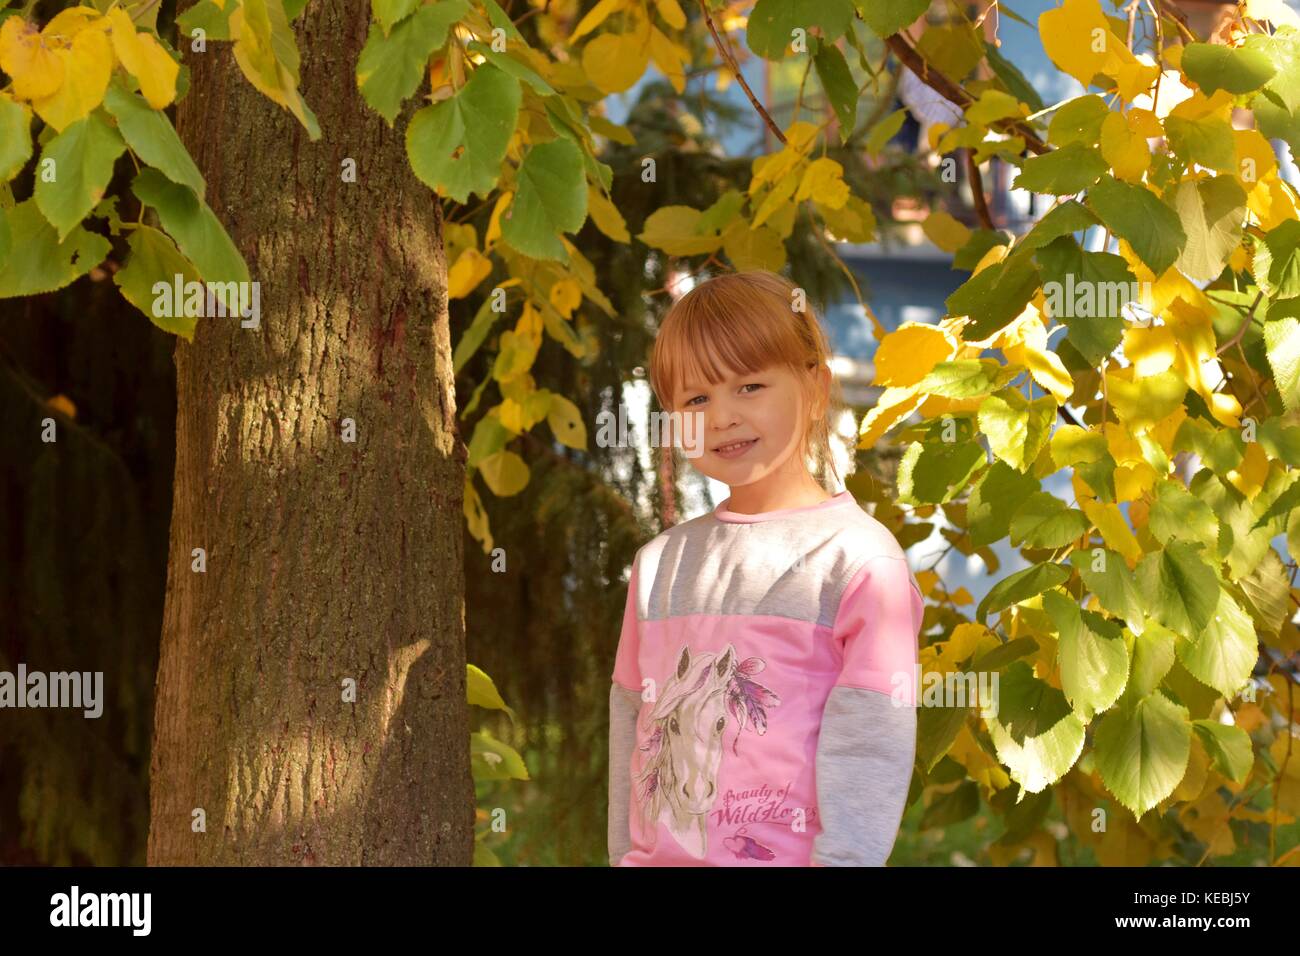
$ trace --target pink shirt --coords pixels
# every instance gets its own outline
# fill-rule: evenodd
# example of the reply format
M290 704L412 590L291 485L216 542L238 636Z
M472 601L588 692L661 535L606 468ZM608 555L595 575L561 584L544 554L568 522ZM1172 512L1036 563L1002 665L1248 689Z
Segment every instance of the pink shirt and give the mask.
M636 552L611 693L611 857L625 835L629 845L617 865L807 865L815 863L851 865L883 864L896 835L914 760L917 645L924 603L900 545L847 491L817 505L748 515L718 509L663 533ZM629 734L627 766L615 767L616 732ZM614 715L620 705L636 720L623 726Z

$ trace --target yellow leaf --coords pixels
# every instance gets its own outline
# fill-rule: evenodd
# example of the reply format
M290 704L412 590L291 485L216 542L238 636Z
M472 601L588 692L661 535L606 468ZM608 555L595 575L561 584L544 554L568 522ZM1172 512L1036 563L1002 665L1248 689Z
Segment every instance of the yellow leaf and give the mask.
M686 27L686 17L677 0L656 0L656 6L660 15L671 28L680 30Z
M1112 73L1116 78L1118 91L1125 101L1131 103L1151 89L1162 71L1154 63L1144 62L1148 58L1144 53L1141 59L1137 58L1125 47L1119 39L1115 37L1115 43L1119 65Z
M550 302L560 314L566 318L571 318L574 311L582 302L582 291L578 283L572 279L566 278L557 281L551 286L548 297Z
M923 401L923 396L918 396L912 387L885 388L885 390L861 422L857 448L872 448L889 429L911 413Z
M971 230L948 213L941 210L932 213L922 224L923 232L936 246L946 252L954 253L966 245L972 235Z
M609 238L619 243L629 243L631 238L624 219L615 205L594 184L588 184L588 212L598 229Z
M480 498L468 475L464 482L463 505L463 512L467 520L467 526L472 536L482 544L484 553L490 553L493 548L493 539L490 531L488 519Z
M9 17L0 28L0 68L12 78L14 97L24 100L33 100L51 95L63 84L65 70L64 61L46 43L36 28L19 17Z
M1135 128L1135 123L1131 116L1116 112L1109 112L1101 127L1100 147L1103 158L1111 165L1117 178L1136 183L1141 181L1150 163L1150 153L1145 136Z
M502 450L482 460L479 467L485 481L494 494L500 497L508 497L519 493L528 483L531 474L528 466L518 454L509 450Z
M849 197L849 188L843 179L843 166L831 158L819 158L807 166L795 197L798 202L810 197L821 206L832 209L841 209Z
M916 573L915 577L923 596L928 596L938 582L939 576L935 571L927 569Z
M1055 64L1086 87L1090 85L1094 74L1107 73L1116 59L1115 49L1121 41L1111 32L1097 0L1065 0L1063 6L1045 11L1038 19L1038 26L1045 52Z
M650 57L650 44L633 33L605 33L589 41L582 51L582 66L591 83L604 93L619 93L630 89L645 72Z
M76 406L68 397L60 393L46 400L46 406L59 412L71 419L75 419L76 415Z
M628 0L600 0L580 21L569 38L570 45L595 29L611 15L625 8L628 4Z
M560 442L569 447L584 451L588 448L586 427L579 409L572 401L562 395L552 394L547 419L553 433Z
M688 256L716 251L722 243L721 237L716 235L700 235L695 231L701 215L699 210L682 205L660 207L645 220L645 228L638 238L646 244L678 256Z
M801 181L801 176L799 170L794 170L774 185L758 207L752 222L753 226L759 226L775 215L784 207L789 205Z
M938 363L950 359L955 350L955 344L945 332L928 323L905 323L881 340L874 359L876 377L874 384L889 387L911 386L922 380Z
M122 65L139 81L142 93L152 108L161 109L171 103L175 96L179 65L170 57L153 36L145 32L137 32L130 17L122 7L114 7L107 16L111 26L113 48Z
M485 251L491 248L500 236L500 220L503 213L508 208L513 197L513 191L503 191L494 206L484 240L484 247Z
M668 79L671 85L678 94L685 92L686 76L683 61L683 51L656 27L652 27L650 38L650 53L656 66Z
M1270 464L1266 453L1258 442L1248 442L1245 446L1245 452L1242 462L1234 469L1229 471L1226 476L1228 481L1251 501L1256 497L1268 478Z
M1136 367L1138 376L1158 375L1172 367L1176 356L1177 346L1172 329L1167 326L1154 326L1148 327L1130 326L1123 331L1123 350L1125 357Z
M1099 530L1107 547L1123 556L1130 569L1135 567L1143 552L1118 505L1114 503L1104 503L1083 499L1079 503L1089 520Z
M467 295L489 275L492 269L492 262L475 248L468 248L462 251L448 272L448 299L462 298Z
M112 74L114 59L110 42L105 33L97 29L83 29L74 36L69 48L57 50L56 54L63 63L64 83L50 96L32 100L32 105L37 114L57 131L61 132L68 126L87 115L102 103Z

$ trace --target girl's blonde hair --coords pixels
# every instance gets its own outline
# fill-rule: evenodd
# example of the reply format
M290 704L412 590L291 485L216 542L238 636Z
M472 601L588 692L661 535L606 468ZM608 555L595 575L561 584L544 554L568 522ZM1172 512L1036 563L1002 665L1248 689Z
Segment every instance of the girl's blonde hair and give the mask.
M809 406L816 400L816 369L829 364L832 355L824 331L804 292L783 276L763 269L716 275L691 289L671 306L661 324L652 350L649 381L661 407L672 412L672 399L686 378L716 384L724 380L727 368L739 373L754 373L772 366L787 366L797 377ZM825 486L822 474L828 470L838 485L839 478L830 443L831 426L842 402L833 375L825 412L807 426L801 440L801 456L806 463L810 452L814 458L814 477Z

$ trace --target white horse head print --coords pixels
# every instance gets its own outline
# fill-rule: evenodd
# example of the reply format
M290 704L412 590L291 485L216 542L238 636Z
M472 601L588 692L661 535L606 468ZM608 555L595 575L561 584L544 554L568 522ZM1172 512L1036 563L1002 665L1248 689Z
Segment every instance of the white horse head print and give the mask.
M647 754L637 782L643 829L653 836L662 820L679 844L696 859L703 859L707 852L706 816L716 800L718 772L723 753L724 732L733 721L736 726L733 753L740 733L748 725L761 736L767 728L766 707L780 705L779 696L750 678L766 667L759 657L737 663L735 648L730 643L722 651L692 653L688 645L682 648L674 674L665 682L662 693L649 716L652 728L648 741L640 749Z

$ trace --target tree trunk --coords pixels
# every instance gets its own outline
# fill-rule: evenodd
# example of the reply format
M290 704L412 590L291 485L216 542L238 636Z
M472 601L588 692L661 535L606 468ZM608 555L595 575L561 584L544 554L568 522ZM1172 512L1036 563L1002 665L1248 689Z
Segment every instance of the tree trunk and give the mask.
M178 410L174 505L152 757L149 864L470 865L473 845L474 795L469 761L464 642L462 503L465 449L456 428L440 206L409 170L399 121L394 131L367 109L355 86L355 63L367 35L369 3L315 0L295 25L302 56L300 89L319 117L324 138L312 144L296 120L256 91L239 72L226 43L192 55L192 88L178 108L178 130L208 182L207 200L244 255L261 294L261 329L242 328L237 318L201 319L192 345L177 341ZM356 160L356 182L344 182L344 159ZM206 551L206 572L193 570L198 548ZM355 442L344 441L344 420L355 421ZM355 703L345 699L348 678L356 682Z

